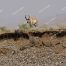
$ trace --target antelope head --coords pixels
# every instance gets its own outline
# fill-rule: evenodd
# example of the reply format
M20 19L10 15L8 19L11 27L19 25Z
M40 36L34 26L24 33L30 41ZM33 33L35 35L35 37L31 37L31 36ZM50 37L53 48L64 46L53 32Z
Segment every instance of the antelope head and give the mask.
M30 20L30 16L29 15L27 19L27 16L25 14L25 18L28 24Z

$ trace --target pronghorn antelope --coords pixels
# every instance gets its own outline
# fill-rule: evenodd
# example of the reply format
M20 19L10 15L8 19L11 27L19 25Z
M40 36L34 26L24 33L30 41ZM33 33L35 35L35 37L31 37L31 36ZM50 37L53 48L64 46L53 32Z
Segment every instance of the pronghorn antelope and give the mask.
M28 16L28 19L25 15L25 18L27 22L30 26L35 26L36 28L38 21L35 17L31 16Z

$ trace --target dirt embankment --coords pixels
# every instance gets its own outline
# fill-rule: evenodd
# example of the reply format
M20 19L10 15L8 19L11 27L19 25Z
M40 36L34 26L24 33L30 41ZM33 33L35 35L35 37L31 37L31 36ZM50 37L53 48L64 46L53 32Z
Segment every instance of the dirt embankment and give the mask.
M57 66L59 65L64 66L66 62L66 31L64 30L62 31L47 31L39 32L41 31L30 32L32 31L28 32L22 32L18 31L13 33L5 33L0 35L0 56L1 61L0 62L0 66L24 66L22 65L27 66L49 66L47 65L53 66ZM1 59L2 57L5 59ZM8 57L8 61L7 59ZM58 58L60 59L57 59Z
M0 41L4 41L7 40L5 41L14 40L11 42L14 42L17 46L18 44L18 48L20 45L20 50L27 49L25 48L36 46L34 47L39 47L44 46L53 48L54 50L58 49L57 50L56 52L60 52L62 49L66 48L66 44L65 46L66 40L66 31L47 31L39 32L41 31L31 32L24 32L16 31L18 32L10 33L5 33L0 35ZM62 47L59 47L60 46Z

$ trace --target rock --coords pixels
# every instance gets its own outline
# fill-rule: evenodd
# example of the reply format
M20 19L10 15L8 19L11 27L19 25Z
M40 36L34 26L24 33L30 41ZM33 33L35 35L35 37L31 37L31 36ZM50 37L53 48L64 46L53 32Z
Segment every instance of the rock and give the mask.
M65 48L66 48L66 42L63 42L62 46Z
M58 66L59 64L59 62L56 62L55 65Z
M49 47L53 46L52 45L50 41L46 41L48 42L43 42L44 44L44 46Z

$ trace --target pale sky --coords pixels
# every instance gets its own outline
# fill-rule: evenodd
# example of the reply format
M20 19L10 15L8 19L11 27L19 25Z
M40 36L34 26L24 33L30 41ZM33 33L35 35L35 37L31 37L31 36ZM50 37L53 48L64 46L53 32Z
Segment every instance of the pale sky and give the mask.
M25 19L24 16L30 14L28 15L34 16L38 18L40 25L42 22L42 24L46 23L44 22L47 18L49 23L50 22L51 24L51 21L55 20L56 17L54 17L60 14L66 14L66 0L0 0L0 26L5 26L13 28L16 28L18 24L25 23Z

